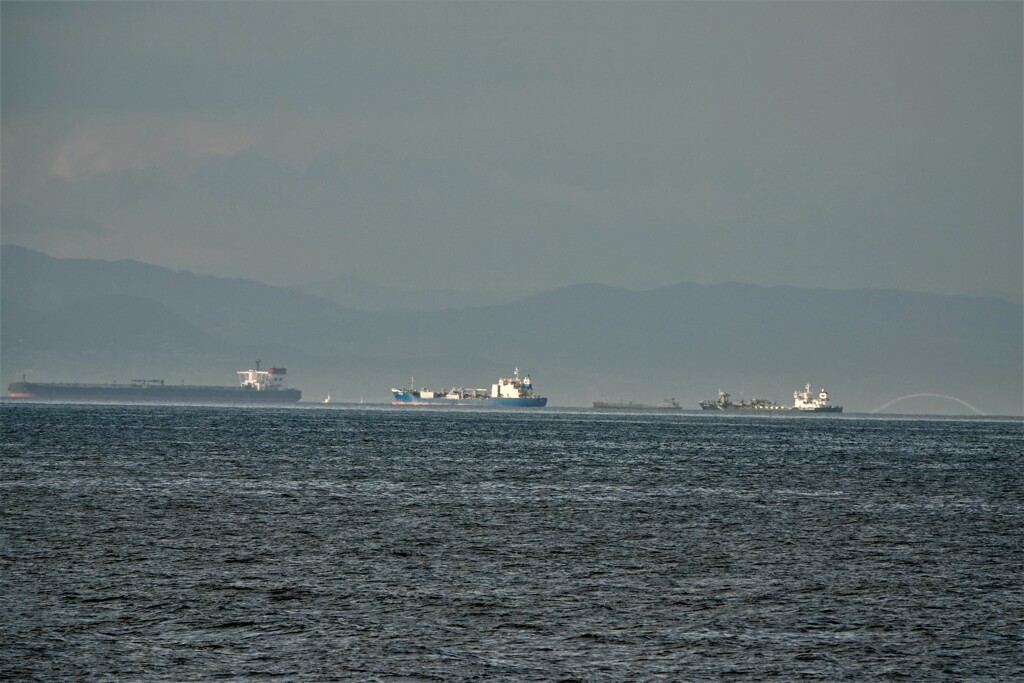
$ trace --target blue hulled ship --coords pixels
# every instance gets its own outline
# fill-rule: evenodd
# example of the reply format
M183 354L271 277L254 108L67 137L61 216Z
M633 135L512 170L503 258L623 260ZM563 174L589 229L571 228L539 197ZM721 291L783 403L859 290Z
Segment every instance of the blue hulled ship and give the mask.
M412 388L412 381L409 389L392 388L393 399L392 406L445 406L498 407L544 407L548 398L535 395L530 376L521 377L517 367L512 377L498 379L489 390L481 388L454 387L450 389L433 390Z

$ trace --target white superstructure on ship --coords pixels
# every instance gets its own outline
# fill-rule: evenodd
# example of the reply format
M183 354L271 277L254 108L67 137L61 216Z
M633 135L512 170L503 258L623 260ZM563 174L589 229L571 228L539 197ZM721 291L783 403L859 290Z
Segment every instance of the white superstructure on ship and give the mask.
M802 390L794 391L794 410L813 412L842 412L842 406L832 405L829 400L828 392L823 388L815 395L811 390L811 386L808 382Z
M287 372L285 368L277 368L273 367L268 371L263 371L259 369L260 361L256 361L255 368L237 372L241 389L260 391L272 390L277 391L285 388L285 379Z

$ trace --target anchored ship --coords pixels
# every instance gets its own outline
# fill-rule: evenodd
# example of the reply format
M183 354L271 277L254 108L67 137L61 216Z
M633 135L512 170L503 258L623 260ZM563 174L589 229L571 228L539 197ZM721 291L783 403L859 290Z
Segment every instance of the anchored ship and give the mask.
M258 360L255 368L237 372L239 386L214 386L175 384L167 384L161 379L135 379L126 384L44 383L22 381L10 384L8 390L10 398L44 400L96 402L156 402L179 403L239 403L243 404L290 403L299 402L302 391L285 387L286 368L271 368L265 371L260 369Z
M593 408L621 410L657 410L682 411L681 405L673 398L667 398L656 404L645 404L632 402L620 403L597 401L593 402Z
M544 407L548 398L535 395L530 376L521 377L517 367L511 378L499 378L497 382L491 385L490 391L480 388L455 387L442 390L414 389L412 380L409 389L392 388L393 400L391 405L400 406L465 406L488 407Z
M750 402L744 401L736 402L732 401L730 395L723 391L719 391L718 399L713 400L709 399L698 402L702 409L729 412L821 412L838 413L842 412L842 406L832 405L829 400L828 392L822 389L816 395L811 390L811 384L806 384L803 390L794 391L794 406L786 406L764 399L754 399Z
M782 411L791 410L791 408L763 399L754 399L749 402L745 401L735 402L731 400L730 394L720 390L717 399L713 400L708 399L699 402L700 407L705 410L713 410L733 412L734 411Z
M832 405L829 400L828 392L824 388L820 389L816 397L811 390L811 385L808 383L802 391L798 390L794 392L794 410L809 412L833 412L838 413L842 412L842 406Z

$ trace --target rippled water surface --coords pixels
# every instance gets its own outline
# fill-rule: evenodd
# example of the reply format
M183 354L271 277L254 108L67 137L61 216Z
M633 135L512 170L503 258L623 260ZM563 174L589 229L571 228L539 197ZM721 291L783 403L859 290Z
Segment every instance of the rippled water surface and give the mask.
M47 680L196 680L273 677L291 680L585 680L802 679L1012 680L1024 677L1024 492L1024 430L1020 421L615 414L580 411L501 412L332 408L255 408L33 404L0 404L3 435L0 480L0 678Z

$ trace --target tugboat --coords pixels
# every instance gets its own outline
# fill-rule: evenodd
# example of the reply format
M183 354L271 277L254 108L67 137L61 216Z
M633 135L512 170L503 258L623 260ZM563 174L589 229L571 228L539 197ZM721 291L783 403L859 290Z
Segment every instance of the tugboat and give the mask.
M511 378L499 378L497 382L491 385L490 391L480 388L455 387L442 390L414 389L412 380L409 389L392 388L393 406L434 406L517 407L544 407L548 398L535 395L530 375L521 378L517 367Z

